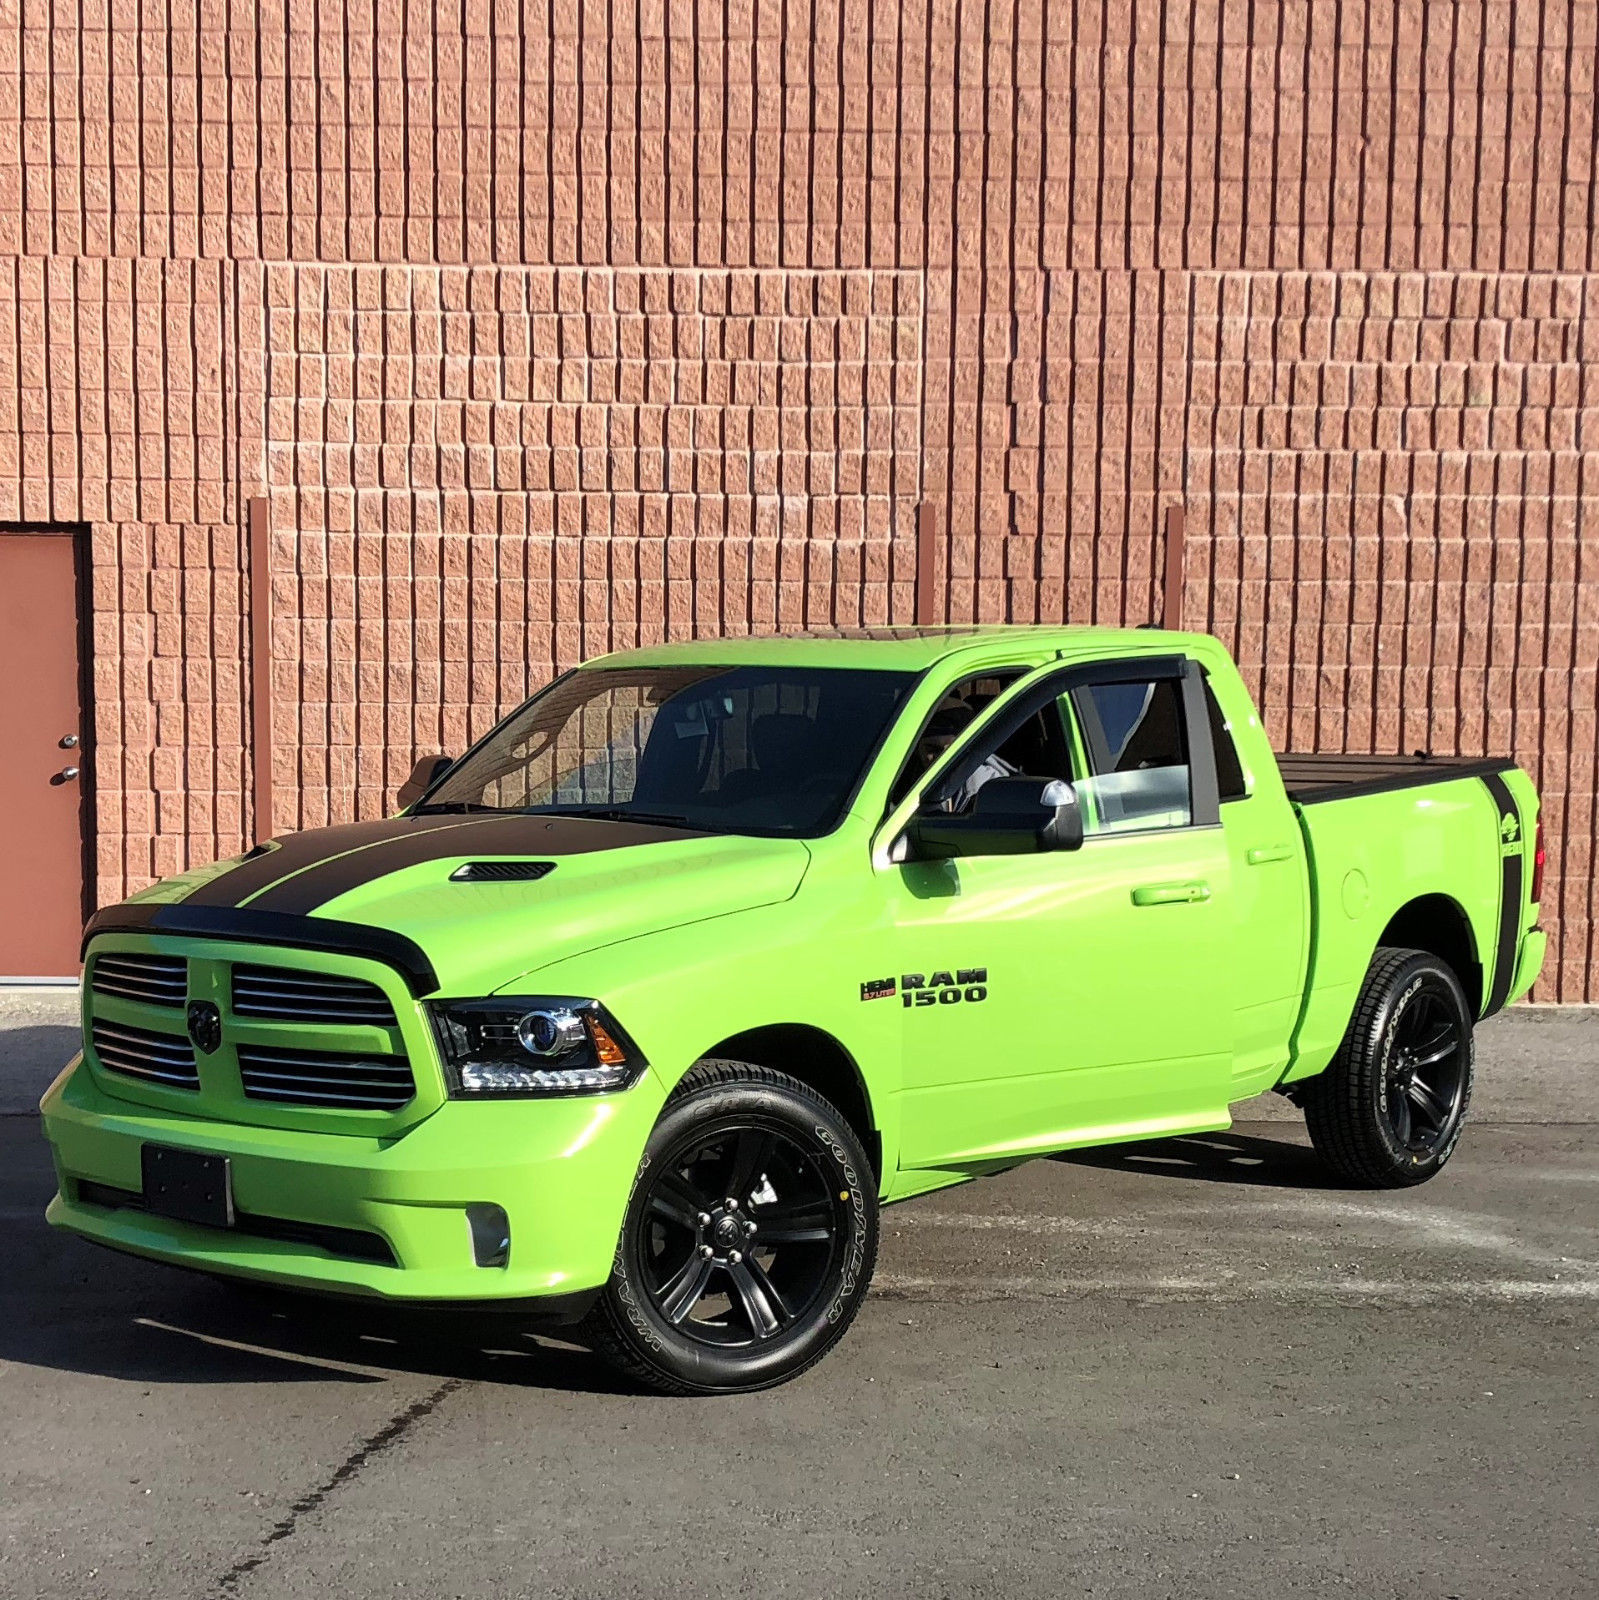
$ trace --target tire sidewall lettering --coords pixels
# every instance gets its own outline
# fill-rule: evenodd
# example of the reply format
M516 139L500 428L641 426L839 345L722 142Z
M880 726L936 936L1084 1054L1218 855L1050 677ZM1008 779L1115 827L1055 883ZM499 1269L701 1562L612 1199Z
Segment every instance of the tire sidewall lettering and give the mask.
M825 1314L825 1321L835 1325L854 1298L863 1272L869 1228L863 1188L849 1156L830 1129L816 1122L812 1129L819 1140L831 1153L841 1169L849 1194L851 1227L838 1289Z

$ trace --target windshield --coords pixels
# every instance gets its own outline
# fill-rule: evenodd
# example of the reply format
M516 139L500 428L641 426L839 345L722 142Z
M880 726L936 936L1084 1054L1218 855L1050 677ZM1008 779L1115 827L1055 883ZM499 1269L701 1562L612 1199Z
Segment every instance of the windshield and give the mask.
M583 669L556 682L505 720L428 795L418 812L487 810L582 815L655 822L714 832L815 836L833 829L846 810L872 755L915 682L914 674L863 670L686 665L672 667Z

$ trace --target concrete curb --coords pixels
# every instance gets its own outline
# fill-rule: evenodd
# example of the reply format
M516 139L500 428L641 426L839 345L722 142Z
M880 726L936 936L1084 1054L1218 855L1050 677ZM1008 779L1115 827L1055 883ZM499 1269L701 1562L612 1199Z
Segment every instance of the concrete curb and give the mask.
M1559 1124L1599 1124L1599 1006L1522 1005L1501 1014L1479 1028L1477 1077L1472 1114L1475 1121ZM58 1070L78 1048L79 997L75 988L10 988L0 990L0 1115L29 1115ZM1237 1121L1298 1121L1300 1113L1282 1097L1271 1093L1235 1107Z

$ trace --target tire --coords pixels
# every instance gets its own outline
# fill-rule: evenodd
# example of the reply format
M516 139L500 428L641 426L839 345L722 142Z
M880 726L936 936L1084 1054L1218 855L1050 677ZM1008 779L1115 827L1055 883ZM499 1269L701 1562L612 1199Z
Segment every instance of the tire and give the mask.
M1312 1144L1325 1161L1349 1183L1368 1188L1407 1187L1427 1181L1446 1165L1458 1142L1469 1105L1474 1076L1473 1017L1453 969L1428 952L1382 947L1376 952L1339 1051L1324 1073L1305 1082L1301 1099Z
M691 1070L669 1100L647 1142L627 1208L611 1277L580 1330L599 1353L634 1380L661 1393L706 1395L755 1391L790 1380L811 1367L844 1335L866 1294L878 1247L878 1209L873 1170L855 1132L834 1106L803 1083L770 1068L709 1058Z

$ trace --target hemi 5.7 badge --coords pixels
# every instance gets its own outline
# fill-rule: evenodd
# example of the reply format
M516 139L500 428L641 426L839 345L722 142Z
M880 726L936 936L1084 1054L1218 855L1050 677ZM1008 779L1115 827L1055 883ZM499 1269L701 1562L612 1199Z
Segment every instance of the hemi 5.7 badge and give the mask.
M896 992L896 980L892 977L862 982L860 988L862 1001L893 997Z

